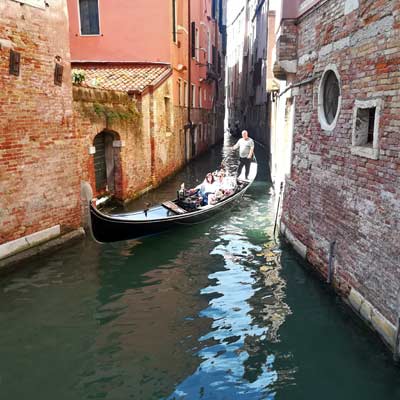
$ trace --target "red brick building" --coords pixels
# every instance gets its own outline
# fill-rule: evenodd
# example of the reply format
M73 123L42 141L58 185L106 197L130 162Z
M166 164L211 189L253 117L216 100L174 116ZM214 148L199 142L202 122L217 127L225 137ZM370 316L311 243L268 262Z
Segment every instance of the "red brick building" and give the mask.
M282 218L282 232L322 275L332 281L353 307L383 338L397 353L400 285L400 137L399 133L400 121L400 3L396 1L348 0L329 0L325 1L299 1L294 5L292 1L284 1L277 41L277 63L274 70L277 77L286 81L285 104L287 115L293 114L293 132L291 151L291 169L286 181Z
M0 2L0 204L0 259L6 257L22 248L45 240L76 228L80 226L80 183L78 165L78 145L73 127L72 99L67 11L65 0L56 0L49 3L39 0L14 1L4 0Z

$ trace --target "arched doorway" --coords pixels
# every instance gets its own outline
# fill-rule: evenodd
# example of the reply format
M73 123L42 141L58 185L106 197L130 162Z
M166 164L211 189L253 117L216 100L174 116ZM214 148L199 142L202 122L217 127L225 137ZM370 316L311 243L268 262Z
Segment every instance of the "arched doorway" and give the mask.
M94 139L93 144L95 148L94 161L95 182L96 192L108 191L115 194L116 186L116 149L112 144L118 139L114 133L106 131L101 131Z

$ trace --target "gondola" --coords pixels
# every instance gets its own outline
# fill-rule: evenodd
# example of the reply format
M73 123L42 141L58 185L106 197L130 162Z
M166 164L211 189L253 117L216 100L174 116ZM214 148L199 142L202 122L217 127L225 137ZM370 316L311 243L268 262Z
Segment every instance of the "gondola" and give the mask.
M179 197L173 201L168 201L145 210L120 214L108 214L104 213L97 208L95 199L90 202L90 209L91 229L94 239L99 242L112 242L139 238L159 233L170 229L180 225L193 225L208 220L217 214L230 208L241 199L254 180L257 174L257 163L254 159L251 163L250 167L249 180L244 179L244 170L238 180L237 188L232 195L223 199L212 205L199 206L192 209L184 205Z

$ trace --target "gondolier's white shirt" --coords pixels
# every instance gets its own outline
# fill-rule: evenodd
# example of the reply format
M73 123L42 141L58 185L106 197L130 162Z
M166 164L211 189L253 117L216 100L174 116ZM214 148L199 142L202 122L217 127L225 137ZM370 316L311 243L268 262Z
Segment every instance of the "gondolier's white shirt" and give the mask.
M234 145L234 149L240 148L239 149L239 156L242 158L247 158L249 155L251 150L254 149L254 141L250 138L249 137L246 141L244 138L242 138L238 140L238 142Z

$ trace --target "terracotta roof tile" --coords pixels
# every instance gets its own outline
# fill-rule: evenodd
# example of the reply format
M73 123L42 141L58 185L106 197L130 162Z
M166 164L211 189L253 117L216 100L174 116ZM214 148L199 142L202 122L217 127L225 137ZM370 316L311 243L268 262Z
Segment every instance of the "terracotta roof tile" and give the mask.
M162 64L89 64L79 65L75 64L72 67L72 73L83 73L85 77L84 85L86 86L109 90L130 91L136 90L142 92L148 86L156 83L171 71L171 66Z

